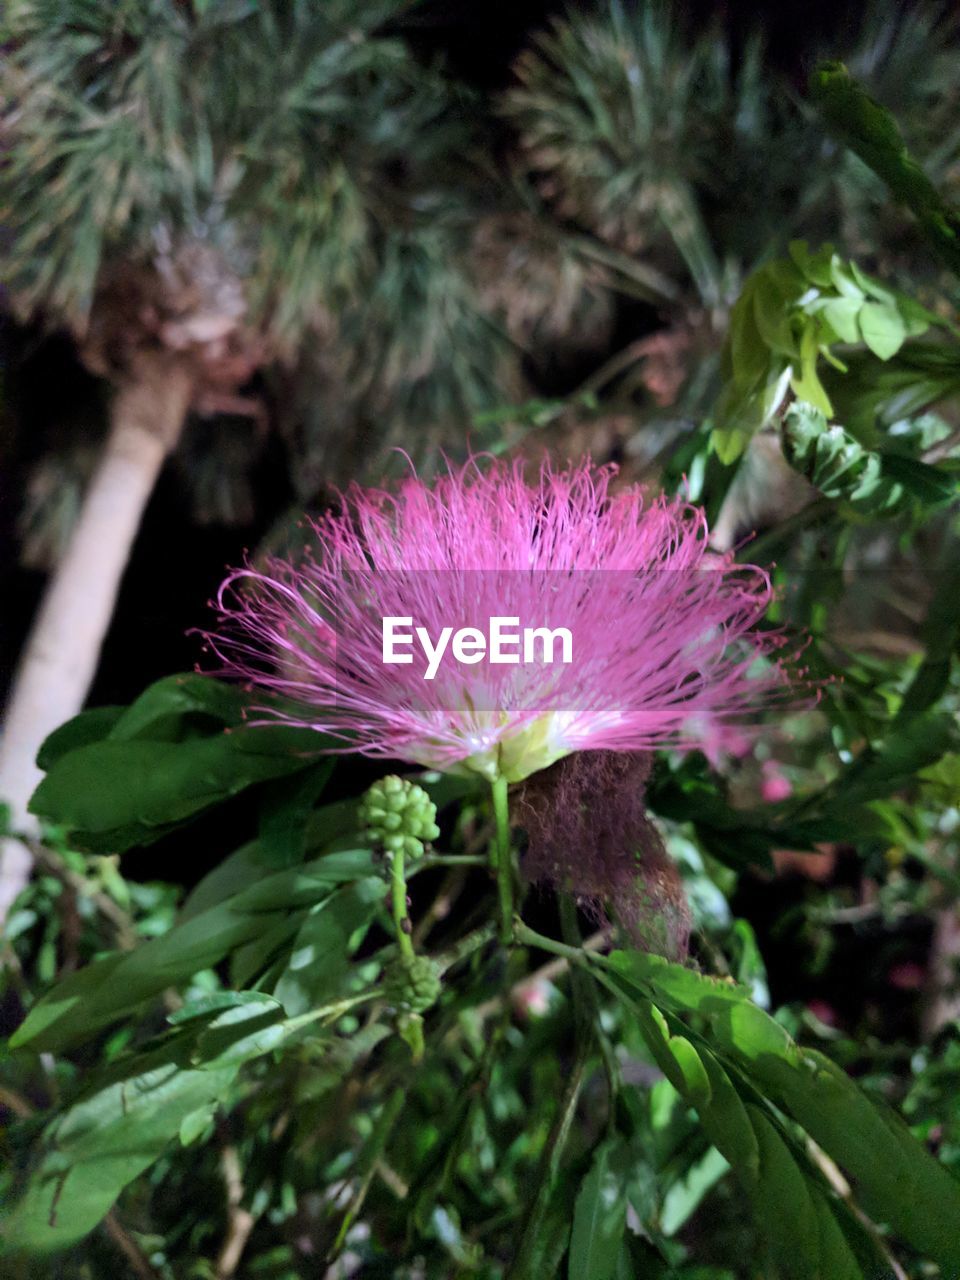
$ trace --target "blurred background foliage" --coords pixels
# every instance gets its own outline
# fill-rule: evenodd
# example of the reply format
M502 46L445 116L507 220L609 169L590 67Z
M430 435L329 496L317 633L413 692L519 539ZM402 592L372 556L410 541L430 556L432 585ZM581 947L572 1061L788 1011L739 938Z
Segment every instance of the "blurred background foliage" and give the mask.
M371 483L406 466L397 445L426 473L472 446L618 461L624 478L684 491L709 511L716 546L769 566L783 592L774 622L807 631L809 668L827 681L820 705L770 726L757 748L712 769L700 757L662 759L648 795L694 914L693 958L709 973L732 976L804 1046L821 1051L902 1116L947 1169L960 1174L957 874L960 825L957 522L959 356L953 264L924 237L922 183L901 164L899 201L887 191L902 155L838 81L806 82L821 58L837 60L891 113L949 220L960 180L960 30L949 6L872 3L801 16L620 3L524 8L508 20L386 0L347 5L12 0L4 20L4 371L2 416L3 673L11 663L45 573L64 547L104 431L106 392L140 343L202 349L207 377L141 530L91 703L129 702L148 680L191 666L205 598L242 551L295 545L295 517L353 477ZM356 1021L331 1047L301 1043L231 1082L216 1118L201 1105L83 1246L22 1273L94 1280L123 1266L138 1277L497 1276L555 1132L556 1105L579 1061L575 994L556 971L495 973L476 963L443 1013L444 1046L419 1072L399 1128L390 1113L396 1057L377 1058L370 1101L353 1067L376 1053L383 1024ZM56 797L38 875L7 923L3 1008L11 1030L49 987L100 957L167 935L191 889L214 902L223 882L201 880L258 830L272 871L327 845L309 825L316 795L240 769L236 788L179 834L160 781L157 815L130 829L104 799L99 838ZM594 1062L564 1169L552 1184L531 1264L581 1280L560 1223L608 1176L625 1192L633 1255L610 1273L712 1280L772 1275L738 1182L621 1006L602 1009L604 1034L625 1046L627 1084L608 1109ZM76 1097L92 1066L119 1062L141 1032L130 1022L3 1068L4 1154L21 1170L46 1108ZM435 868L413 896L441 947L471 922L469 874ZM244 985L244 960L225 977L222 954L168 979L179 992L147 1024ZM444 840L460 855L483 845L490 828L482 802L464 799L445 814ZM882 1275L921 1277L956 1274L881 1232ZM183 722L166 705L147 741L207 741L217 717ZM851 1185L806 1133L803 1158L847 1201ZM364 766L337 767L337 795L351 800L375 775ZM96 744L114 722L106 711L70 745ZM339 1222L348 1249L327 1272L323 1259ZM533 915L554 926L553 903L536 899Z

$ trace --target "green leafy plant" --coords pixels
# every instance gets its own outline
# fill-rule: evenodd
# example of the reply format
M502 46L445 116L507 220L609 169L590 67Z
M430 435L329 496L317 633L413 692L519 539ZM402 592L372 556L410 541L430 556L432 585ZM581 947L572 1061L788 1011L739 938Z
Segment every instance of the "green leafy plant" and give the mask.
M603 909L589 885L525 892L523 807L505 781L332 763L315 731L246 721L247 693L200 675L169 676L128 705L85 710L45 739L31 806L47 837L41 875L17 902L4 945L4 999L20 1010L0 1070L0 1103L12 1118L3 1135L3 1263L12 1276L85 1280L115 1271L121 1254L137 1274L165 1280L294 1280L319 1274L387 1278L750 1280L960 1275L956 1015L948 1010L960 827L960 580L957 569L956 438L945 396L959 387L954 331L942 312L869 277L843 253L797 244L750 276L732 312L724 396L710 424L689 431L664 478L713 511L729 492L730 459L745 468L757 443L776 440L783 470L805 499L736 554L763 566L782 589L763 625L804 631L816 699L770 718L760 739L732 758L659 751L644 792L646 838L663 844L653 919ZM870 988L919 919L930 958L925 990L895 988L936 1015L889 1032ZM144 860L183 850L203 861L175 915L172 890L131 880ZM784 858L838 866L785 907L750 912L747 894L782 895ZM867 960L835 969L820 993L861 1006L846 1019L806 995L846 933L865 938ZM441 349L443 332L421 317L404 336L371 349L396 372L412 348ZM540 48L516 107L533 113L545 56L576 66L583 53L562 33ZM691 955L683 962L661 956L668 906L686 899L694 927ZM417 248L390 267L401 291L419 299L426 269ZM613 241L634 214L613 200L600 222ZM608 69L634 30L619 15L618 44L593 42ZM577 797L599 825L624 798ZM877 130L872 108L842 109L850 128ZM353 317L377 314L382 294L346 301ZM802 998L782 997L783 968L803 979ZM551 816L562 835L581 814L568 803ZM557 416L558 400L528 405L531 422ZM572 185L585 221L597 189ZM437 390L423 369L412 380L432 404ZM766 951L780 940L789 958L778 970ZM582 99L603 106L589 82Z
M844 371L844 363L834 350L838 345L862 345L881 362L893 358L909 338L925 333L936 318L911 299L872 280L852 262L845 263L830 245L812 254L804 241L790 245L790 258L762 266L750 277L732 310L725 354L726 385L716 409L713 443L722 461L730 463L740 455L753 434L777 413L789 392L827 416L833 416L833 406L817 370L821 359Z

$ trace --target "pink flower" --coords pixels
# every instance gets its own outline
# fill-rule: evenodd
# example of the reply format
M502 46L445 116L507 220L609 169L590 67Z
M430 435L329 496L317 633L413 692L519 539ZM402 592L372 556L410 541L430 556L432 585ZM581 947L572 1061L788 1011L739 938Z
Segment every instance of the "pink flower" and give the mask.
M574 751L723 746L736 724L788 689L783 669L769 656L784 643L782 635L754 630L772 597L768 575L708 550L705 517L696 507L661 496L648 503L637 487L610 494L613 469L584 462L559 471L544 463L537 483L529 483L520 464L474 459L429 485L412 475L392 493L351 487L341 498L341 509L312 523L315 541L298 565L278 560L232 572L219 591L220 629L206 637L223 668L282 700L256 709L259 716L309 726L329 736L321 748L417 762L422 766L516 781ZM560 640L549 663L545 643L533 644L530 662L519 662L519 630L509 656L496 663L467 645L455 661L448 650L431 675L414 639L405 642L403 665L385 664L384 618L405 618L408 634L420 626L435 646L444 628L476 627L482 634L498 615L519 628L567 628L571 638L570 661Z
M777 803L787 799L793 794L793 787L790 781L772 761L763 763L762 770L761 794L764 801L771 804Z

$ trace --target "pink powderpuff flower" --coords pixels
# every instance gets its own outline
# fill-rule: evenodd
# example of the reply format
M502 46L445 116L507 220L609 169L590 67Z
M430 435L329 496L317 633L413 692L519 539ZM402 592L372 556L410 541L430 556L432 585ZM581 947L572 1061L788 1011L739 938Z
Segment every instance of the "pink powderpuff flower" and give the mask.
M690 504L661 496L648 501L636 486L610 493L615 468L584 462L560 470L545 462L536 481L527 480L522 464L475 458L428 484L412 474L391 493L352 486L340 498L340 509L311 522L315 540L297 564L277 559L231 572L218 594L219 628L205 636L227 673L273 696L254 711L259 718L312 727L327 736L319 749L355 752L515 782L573 752L591 750L637 751L665 747L717 749L743 738L736 726L789 688L782 662L772 656L785 643L782 634L755 630L772 597L768 574L708 550L705 515ZM472 655L442 663L431 678L412 646L403 666L384 663L384 617L402 617L436 639L443 629L476 625L482 633L495 615L523 626L570 629L572 657L520 662L518 654L494 663Z

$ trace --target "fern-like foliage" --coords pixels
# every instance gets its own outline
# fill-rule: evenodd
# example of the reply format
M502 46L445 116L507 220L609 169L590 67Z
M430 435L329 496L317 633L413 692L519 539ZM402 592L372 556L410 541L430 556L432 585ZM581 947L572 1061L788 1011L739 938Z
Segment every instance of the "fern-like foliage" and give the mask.
M775 66L757 36L734 57L721 30L692 22L680 7L661 3L627 6L620 0L599 0L595 6L578 6L535 38L514 64L518 83L503 96L502 111L515 133L517 154L554 215L622 251L658 264L708 306L731 301L746 271L802 234L815 241L840 235L846 249L914 270L919 257L900 213L879 210L881 187L863 164L825 138L821 123L790 81ZM880 0L866 7L853 34L807 56L843 56L868 89L896 111L908 137L922 148L930 175L938 182L955 172L960 146L955 107L959 25L941 6L929 3L898 17Z
M617 247L635 252L663 233L658 222L666 201L673 201L691 185L710 187L717 173L716 132L718 119L737 116L727 50L715 33L690 45L666 6L650 4L629 12L616 0L602 14L576 10L537 37L515 64L520 84L505 95L502 111L516 129L520 149L543 194L559 216L576 222Z
M111 378L122 378L144 348L165 348L191 356L209 405L273 361L296 367L307 348L323 347L324 376L305 393L316 402L317 431L288 431L304 450L290 456L298 483L331 451L310 444L314 436L363 432L370 443L456 419L458 437L469 414L502 396L510 349L482 306L470 254L477 209L491 206L472 176L471 151L477 141L477 113L468 91L454 84L435 62L419 59L399 32L406 0L290 0L12 0L0 27L9 55L2 71L4 163L0 176L0 270L17 312L72 329L88 365ZM250 450L196 449L190 470L199 492L242 492ZM226 503L240 516L249 502ZM228 514L218 499L210 513Z
M413 216L424 189L436 180L430 164L465 142L464 127L446 80L419 65L402 42L375 32L390 6L368 5L355 12L342 4L258 4L221 0L190 6L171 0L66 0L20 0L8 12L5 35L14 47L8 66L7 162L3 178L3 205L9 233L5 274L22 309L48 308L79 328L86 322L105 264L114 257L151 261L164 239L212 242L247 286L250 305L283 346L315 321L320 308L337 306L377 270L379 240L390 223Z

